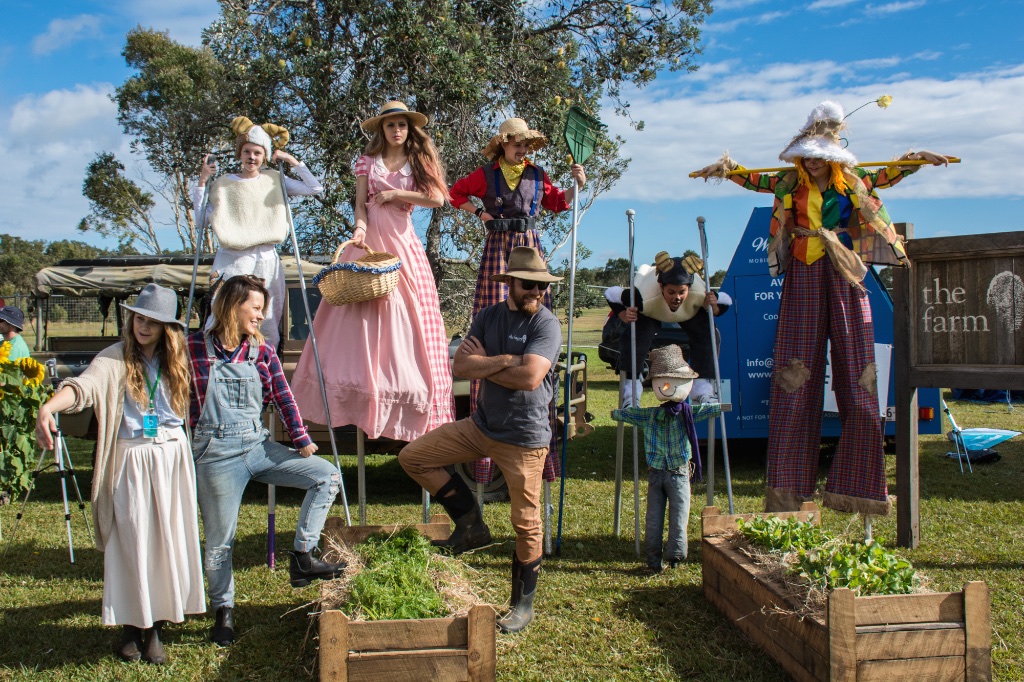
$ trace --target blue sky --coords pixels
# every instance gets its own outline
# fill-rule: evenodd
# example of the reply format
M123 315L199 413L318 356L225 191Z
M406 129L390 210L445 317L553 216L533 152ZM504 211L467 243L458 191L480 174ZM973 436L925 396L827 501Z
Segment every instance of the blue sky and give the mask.
M882 195L894 220L914 223L918 237L1024 229L1020 214L1024 189L1024 43L1020 33L1024 7L1018 0L984 0L971 4L946 0L769 2L765 0L722 0L706 24L699 72L691 74L664 74L645 90L628 93L634 118L646 121L641 133L607 110L601 115L610 128L627 139L623 152L632 159L630 169L613 191L599 198L581 220L580 239L593 250L592 266L627 253L625 209L636 209L637 260L648 260L663 249L676 253L697 246L696 215L706 216L712 268L726 268L753 207L769 205L771 199L727 183L720 186L686 178L687 173L713 161L725 150L747 167L779 165L776 156L820 99L834 99L850 110L885 93L894 97L890 109L866 107L849 120L850 149L862 160L884 160L921 147L962 157L964 163L946 168L927 168ZM113 0L97 2L6 0L4 25L0 30L0 127L7 135L0 164L7 200L0 214L0 231L28 238L82 238L73 228L88 210L80 191L85 166L99 150L115 151L134 173L144 170L130 155L108 95L129 73L120 55L125 32L137 24L169 31L179 41L197 45L201 29L217 15L214 0ZM169 233L164 245L178 246Z

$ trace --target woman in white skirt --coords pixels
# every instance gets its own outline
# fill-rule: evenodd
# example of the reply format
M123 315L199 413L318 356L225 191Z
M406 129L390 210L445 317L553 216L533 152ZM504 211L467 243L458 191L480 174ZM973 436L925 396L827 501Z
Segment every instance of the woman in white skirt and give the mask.
M160 630L166 622L183 622L185 615L206 612L198 529L195 471L190 447L182 427L189 400L190 384L183 326L176 318L177 296L172 290L150 283L142 290L134 306L121 305L128 311L121 341L100 352L81 376L64 381L54 396L39 409L36 431L40 446L53 448L54 412L76 412L92 406L98 422L97 453L91 497L97 547L104 553L103 625L123 626L123 635L115 651L125 661L167 662Z

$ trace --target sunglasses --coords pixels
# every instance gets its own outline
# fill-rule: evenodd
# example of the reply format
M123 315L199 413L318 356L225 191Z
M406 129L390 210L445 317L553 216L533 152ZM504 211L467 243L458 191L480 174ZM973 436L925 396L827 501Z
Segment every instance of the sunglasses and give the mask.
M544 291L548 288L549 284L548 282L540 282L520 279L519 282L522 289L526 291L530 291L534 289L539 289L540 291Z

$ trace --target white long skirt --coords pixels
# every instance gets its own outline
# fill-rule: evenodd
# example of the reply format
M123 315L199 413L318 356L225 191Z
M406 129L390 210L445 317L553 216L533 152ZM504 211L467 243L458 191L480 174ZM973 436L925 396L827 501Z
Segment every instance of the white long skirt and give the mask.
M150 629L155 621L182 622L186 614L201 614L206 610L198 526L195 471L191 451L181 427L163 432L168 440L142 438L119 441L116 447L113 525L104 549L104 584L102 606L103 625L129 625Z

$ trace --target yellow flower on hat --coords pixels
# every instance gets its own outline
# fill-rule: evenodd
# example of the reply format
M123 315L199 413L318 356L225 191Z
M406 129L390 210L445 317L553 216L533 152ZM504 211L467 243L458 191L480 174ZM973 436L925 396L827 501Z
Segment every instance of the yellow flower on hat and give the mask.
M37 361L30 357L25 357L20 359L16 363L22 371L23 377L23 383L27 386L34 388L40 385L45 377L45 367Z
M891 95L886 94L877 99L876 102L880 108L885 109L891 104L893 99Z

